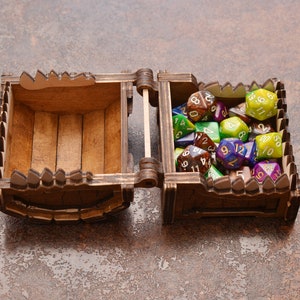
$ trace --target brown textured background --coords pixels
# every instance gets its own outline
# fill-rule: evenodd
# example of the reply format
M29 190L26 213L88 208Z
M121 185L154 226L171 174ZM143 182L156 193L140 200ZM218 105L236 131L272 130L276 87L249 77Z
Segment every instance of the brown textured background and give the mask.
M300 228L299 217L291 228L279 220L267 220L248 218L220 218L181 222L165 227L161 223L160 191L155 189L137 189L133 205L118 217L108 222L98 224L60 225L31 225L0 213L0 299L222 299L287 300L300 298ZM125 69L136 70L142 67L149 67L155 72L165 69L172 72L191 72L201 81L237 82L251 83L254 79L261 83L270 77L279 77L286 84L290 128L297 166L300 162L298 124L300 109L300 5L298 0L274 1L202 0L168 1L115 1L90 0L86 1L36 1L0 0L1 9L0 44L0 73L12 72L18 76L24 69L34 75L37 68L47 73L52 69L58 72L119 72ZM143 157L141 107L140 100L136 94L133 115L129 117L130 127L130 148L135 156L136 168L139 157ZM157 132L153 131L152 141L156 141ZM155 112L151 121L155 124Z

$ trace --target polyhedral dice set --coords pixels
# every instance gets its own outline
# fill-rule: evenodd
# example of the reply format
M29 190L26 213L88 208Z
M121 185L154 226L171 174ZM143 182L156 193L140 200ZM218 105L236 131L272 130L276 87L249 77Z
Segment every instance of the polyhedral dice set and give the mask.
M186 103L182 104L178 107L172 108L176 165L178 171L199 172L214 179L218 178L235 170L240 174L244 173L245 167L250 168L252 175L259 182L263 182L268 175L275 181L281 174L281 168L276 159L282 158L282 138L280 133L274 131L274 118L277 114L277 95L270 91L260 88L247 93L245 98L245 102L230 108L221 101L217 101L211 92L203 90L192 94Z

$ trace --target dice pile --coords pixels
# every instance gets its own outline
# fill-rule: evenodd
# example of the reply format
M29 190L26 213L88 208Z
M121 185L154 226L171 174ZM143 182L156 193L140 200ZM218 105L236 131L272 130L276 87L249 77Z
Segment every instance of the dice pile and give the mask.
M277 114L277 103L278 99L276 94L264 89L257 89L246 94L245 101L234 107L228 108L223 102L216 100L214 95L208 91L202 90L191 95L186 103L172 109L176 169L180 172L199 172L208 177L215 179L230 173L240 174L243 176L247 173L256 178L258 182L263 182L267 175L275 181L281 174L281 169L277 159L282 157L282 138L280 133L275 131L273 124Z

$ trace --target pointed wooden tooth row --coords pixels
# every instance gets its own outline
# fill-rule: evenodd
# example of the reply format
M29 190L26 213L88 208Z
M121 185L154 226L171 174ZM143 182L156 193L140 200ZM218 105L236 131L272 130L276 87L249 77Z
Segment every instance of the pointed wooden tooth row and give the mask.
M54 174L49 168L45 168L41 173L33 169L29 169L27 176L21 172L17 170L13 170L10 180L10 184L12 188L21 189L33 188L37 188L41 186L48 187L57 186L61 186L79 184L83 184L89 182L93 180L93 174L90 172L83 172L80 170L75 170L67 174L64 170L58 169Z
M3 95L3 103L1 108L1 112L0 133L0 172L1 170L0 178L4 177L3 176L3 172L5 157L6 140L7 134L7 126L8 120L9 110L11 99L11 89L10 84L6 84Z
M273 180L270 176L267 176L263 183L259 183L254 177L250 177L246 182L242 177L238 176L233 179L228 175L218 178L214 180L212 178L208 178L206 183L208 189L213 190L219 194L225 193L225 194L229 193L238 194L257 194L263 192L268 193L276 191L282 191L290 189L290 181L291 176L287 176L289 175L284 173L279 176L275 182ZM288 172L291 174L295 174L295 165L291 164L292 169Z
M27 72L23 72L20 77L20 85L24 88L30 90L37 90L49 87L57 87L78 86L82 86L93 85L95 82L95 77L89 73L78 73L80 74L64 72L62 73L58 73L53 70L49 73L45 74L39 70L36 73L35 77L33 77L29 74Z
M244 98L247 92L260 88L263 88L271 91L274 92L276 88L277 82L273 79L269 79L261 85L254 81L249 85L246 85L242 83L238 83L235 87L230 82L226 82L223 86L218 82L208 83L210 84L205 84L201 81L198 85L199 90L207 90L217 97L232 98Z

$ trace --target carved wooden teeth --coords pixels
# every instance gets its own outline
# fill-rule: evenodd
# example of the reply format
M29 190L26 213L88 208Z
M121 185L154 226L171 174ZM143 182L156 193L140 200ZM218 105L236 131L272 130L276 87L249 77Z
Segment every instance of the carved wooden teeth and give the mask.
M218 82L209 83L209 84L200 83L198 86L200 90L204 89L209 91L214 95L217 97L234 98L244 98L247 92L260 88L263 88L269 90L273 92L275 91L275 87L276 79L268 79L266 82L261 85L254 81L249 85L244 85L243 83L239 83L235 86L232 86L231 82L227 82L223 85L222 85Z
M7 132L7 127L8 115L10 99L10 84L7 84L3 95L3 104L1 108L1 113L0 132L0 168L1 172L0 177L1 179L3 176L3 170L5 158L5 148Z
M62 169L58 169L54 175L55 177L56 183L59 185L64 185L66 182L66 175L64 170Z
M41 176L41 180L43 185L46 186L50 186L52 185L54 181L53 174L51 170L47 168L45 168L42 173Z
M278 191L281 192L290 188L291 180L296 171L296 169L291 166L292 170L289 170L288 174L285 173L279 176L275 182L274 182L270 176L267 176L263 183L260 184L254 177L250 177L246 182L242 177L238 176L234 179L231 179L228 175L218 178L214 180L211 178L206 179L206 185L209 190L214 190L218 193L224 193L243 194L254 194L259 193L263 191L267 193Z
M83 172L80 170L75 170L68 173L61 169L57 170L54 174L50 169L46 168L40 173L33 169L29 169L27 176L21 172L17 170L13 170L10 180L10 184L12 188L21 189L33 188L37 188L41 186L47 187L58 186L72 185L77 184L83 184L89 182L93 180L93 174L90 172Z
M34 169L30 169L28 172L27 180L28 184L29 187L32 188L37 188L39 186L40 182L40 174L36 171Z
M23 72L20 77L20 85L24 88L30 90L37 90L45 88L50 87L86 86L95 84L95 77L90 73L80 73L80 74L64 72L62 73L57 73L52 70L49 74L45 74L38 70L34 78L29 74L27 72Z
M75 170L71 172L70 173L70 180L74 182L81 182L83 179L83 175L81 171L82 170Z

